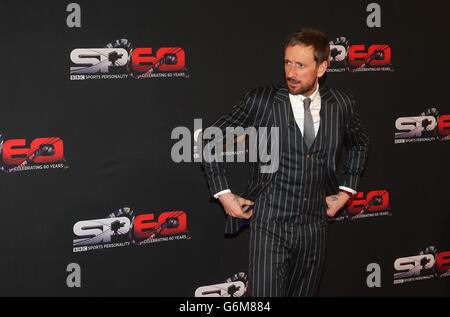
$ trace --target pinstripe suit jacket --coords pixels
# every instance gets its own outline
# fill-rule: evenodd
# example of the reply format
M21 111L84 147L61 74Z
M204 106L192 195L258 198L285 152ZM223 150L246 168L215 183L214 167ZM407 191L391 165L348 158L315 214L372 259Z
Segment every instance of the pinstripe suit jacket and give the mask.
M369 148L369 135L361 123L358 113L355 108L355 100L340 90L320 87L319 92L321 97L320 124L319 132L323 130L316 138L323 138L319 145L321 149L314 146L310 149L321 150L325 150L327 155L325 191L327 195L336 194L339 185L358 190L360 181L360 177L365 167ZM212 126L221 128L224 138L226 134L225 127L279 127L279 136L280 154L286 142L288 111L292 110L288 90L285 84L276 84L271 86L258 88L248 91L240 101L235 105L231 111L218 119ZM264 191L275 173L261 173L261 161L250 165L250 175L246 191L240 196L253 200ZM212 196L222 190L230 188L223 163L215 161L211 162L202 162ZM344 165L342 178L338 181L336 173L336 163L340 155L342 146L346 147L348 154ZM225 233L236 233L240 227L240 219L227 216Z

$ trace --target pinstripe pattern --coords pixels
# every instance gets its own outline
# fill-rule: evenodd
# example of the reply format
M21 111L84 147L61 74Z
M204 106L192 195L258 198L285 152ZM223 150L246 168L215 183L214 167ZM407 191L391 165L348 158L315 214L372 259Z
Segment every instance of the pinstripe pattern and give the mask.
M360 177L365 165L368 153L369 138L365 129L361 124L352 98L335 89L319 88L321 106L319 130L310 149L306 146L301 132L296 123L290 102L288 91L285 85L276 85L269 87L256 89L247 93L231 112L218 120L214 125L219 127L224 131L227 126L280 127L280 135L281 157L278 171L271 174L259 173L259 163L251 165L251 175L246 192L241 196L255 200L254 213L250 226L249 279L250 296L312 296L317 294L325 254L327 234L326 197L337 192L338 184L336 173L336 161L343 145L347 148L348 153L340 185L358 190ZM212 195L228 187L224 167L219 162L203 163ZM227 217L225 233L236 233L240 227L241 219Z
M255 214L252 220L249 259L249 290L252 296L311 296L315 294L318 288L321 268L324 260L327 221L326 214L325 192L321 187L324 179L322 153L315 149L323 142L324 132L320 129L309 151L306 145L290 108L287 108L283 115L288 127L286 134L286 142L281 157L279 169L265 192L257 197L255 204Z
M355 109L355 102L351 97L336 89L331 89L321 86L319 90L321 98L321 122L317 136L310 150L313 157L318 158L306 163L305 169L314 170L320 165L320 170L312 181L319 179L323 180L322 188L327 196L337 192L338 185L346 186L355 190L359 189L360 176L363 171L368 154L369 137L365 129L360 122L359 116ZM292 110L290 103L288 91L284 83L270 86L257 88L249 91L231 111L217 120L213 125L222 129L225 138L226 132L225 127L280 127L280 154L287 145L288 116ZM251 176L248 181L247 190L241 196L254 200L263 192L276 174L260 173L260 163L249 164ZM222 190L229 188L223 163L217 162L208 163L204 161L202 164L209 186L212 195ZM336 173L336 161L341 150L343 144L348 152L341 179L339 183ZM236 233L241 227L241 220L227 216L225 227L225 233L230 234ZM304 188L306 199L310 194L312 188ZM306 147L302 141L302 148ZM318 204L312 200L312 204Z
M324 261L326 248L327 222L318 222L301 225L285 223L266 223L252 222L250 233L249 264L249 276L248 295L253 297L300 296L312 296L316 295L319 287Z

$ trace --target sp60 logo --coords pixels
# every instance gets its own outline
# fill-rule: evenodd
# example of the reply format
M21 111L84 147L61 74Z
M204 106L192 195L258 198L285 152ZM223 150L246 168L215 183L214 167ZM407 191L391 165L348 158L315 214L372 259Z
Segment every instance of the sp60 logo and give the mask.
M372 217L391 215L391 211L389 199L389 191L382 189L384 190L376 190L370 191L366 193L362 192L359 192L353 195L351 199L349 199L341 215L330 220L331 221L340 221L348 219L352 220L361 218Z
M439 111L435 108L430 108L419 116L405 117L396 118L395 126L396 130L395 135L395 143L403 143L424 141L445 140L450 140L450 114L439 114Z
M131 208L125 207L111 214L108 218L80 221L74 224L73 231L75 237L73 241L74 252L85 251L96 249L109 248L121 246L127 246L131 244L139 245L156 242L186 239L190 238L187 229L187 214L183 211L170 211L161 213L158 215L151 213L135 215Z
M428 247L417 255L399 258L394 261L394 284L398 284L402 283L434 278L435 277L446 277L450 275L450 251L438 252L434 246Z
M11 172L34 169L67 168L67 164L64 157L64 144L62 139L58 137L37 138L29 140L24 138L3 140L3 136L0 136L0 148L2 160L1 169L6 172Z
M103 48L77 48L72 50L70 54L70 59L73 65L70 70L72 80L126 78L130 77L135 78L166 77L188 77L186 66L186 59L185 50L180 47L145 47L133 48L130 42L126 38L109 43Z
M248 279L247 274L243 272L239 272L228 278L224 282L217 284L210 285L198 287L195 291L195 297L242 297L246 295L248 287Z
M334 41L330 41L330 66L327 71L330 72L340 72L349 71L353 72L366 71L392 71L392 50L390 45L384 43L380 44L350 44L346 37L339 37Z

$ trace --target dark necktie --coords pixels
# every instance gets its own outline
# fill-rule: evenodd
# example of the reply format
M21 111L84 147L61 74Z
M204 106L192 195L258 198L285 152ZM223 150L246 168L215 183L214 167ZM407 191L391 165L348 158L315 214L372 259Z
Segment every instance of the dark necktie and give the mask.
M303 102L304 104L304 138L306 145L310 148L315 138L314 124L310 109L311 99L309 98L305 98Z

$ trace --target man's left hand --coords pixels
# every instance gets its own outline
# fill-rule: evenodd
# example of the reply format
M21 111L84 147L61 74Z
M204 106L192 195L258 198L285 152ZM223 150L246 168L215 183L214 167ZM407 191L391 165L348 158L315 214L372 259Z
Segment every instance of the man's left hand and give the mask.
M342 209L350 198L351 197L347 194L343 192L339 192L339 193L334 195L328 196L326 198L326 202L328 207L327 209L327 213L328 217L334 217L339 210Z

